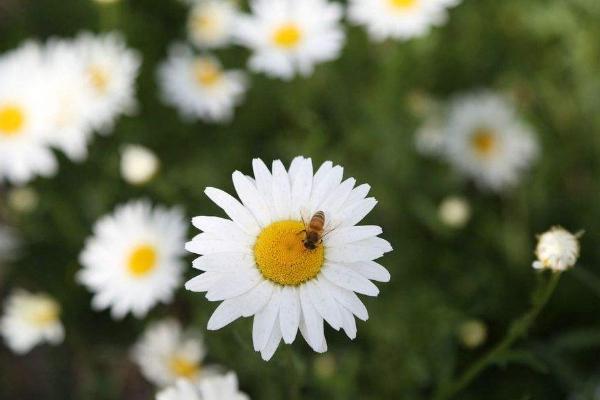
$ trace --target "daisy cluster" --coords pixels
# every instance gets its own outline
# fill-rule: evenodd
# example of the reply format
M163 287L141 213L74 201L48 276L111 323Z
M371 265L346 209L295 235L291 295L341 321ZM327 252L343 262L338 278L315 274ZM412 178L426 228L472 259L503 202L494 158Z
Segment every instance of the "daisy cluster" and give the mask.
M122 38L114 33L99 35L83 33L73 40L53 39L43 45L36 42L27 42L17 49L0 56L0 182L7 181L16 184L23 184L38 176L51 176L57 171L57 162L52 148L60 150L72 160L81 161L87 157L89 144L95 131L101 134L110 133L117 118L122 114L130 114L135 110L134 86L141 60L137 52L127 48Z
M248 75L242 71L225 69L220 61L211 52L233 45L241 45L251 52L247 65L250 70L277 79L290 80L297 76L307 77L311 75L318 64L337 59L341 54L346 38L343 22L344 15L352 23L366 28L370 37L375 41L381 41L386 39L407 40L427 34L432 27L441 25L446 21L448 8L457 5L461 0L351 0L346 9L341 4L327 0L250 0L249 13L241 12L234 0L188 0L190 10L186 26L189 44L177 43L172 45L168 52L167 60L158 68L158 79L164 102L177 108L185 120L202 120L210 122L226 122L231 120L234 108L241 103L249 83Z

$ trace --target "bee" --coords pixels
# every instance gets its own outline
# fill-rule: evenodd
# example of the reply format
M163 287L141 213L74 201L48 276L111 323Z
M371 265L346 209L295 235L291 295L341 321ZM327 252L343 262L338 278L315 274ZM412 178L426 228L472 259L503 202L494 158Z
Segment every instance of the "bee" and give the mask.
M308 225L305 224L305 237L303 241L304 247L309 250L314 250L322 243L324 230L325 220L325 215L323 211L317 211L311 218Z

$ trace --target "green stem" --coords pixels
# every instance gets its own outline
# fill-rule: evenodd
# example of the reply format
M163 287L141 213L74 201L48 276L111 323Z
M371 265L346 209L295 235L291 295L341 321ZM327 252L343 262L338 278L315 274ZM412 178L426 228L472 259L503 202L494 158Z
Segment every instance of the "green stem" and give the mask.
M441 388L434 399L439 400L445 400L451 398L466 387L484 370L495 362L505 351L509 350L513 343L517 340L526 335L531 326L552 295L560 279L561 273L553 273L550 279L541 284L532 302L531 308L524 314L512 323L504 338L495 346L478 360L453 382L446 386Z

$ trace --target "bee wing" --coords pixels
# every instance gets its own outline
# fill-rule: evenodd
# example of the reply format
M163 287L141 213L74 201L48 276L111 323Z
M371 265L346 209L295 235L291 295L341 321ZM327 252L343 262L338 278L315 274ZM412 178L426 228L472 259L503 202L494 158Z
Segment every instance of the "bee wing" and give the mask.
M312 215L309 210L309 209L305 207L301 207L300 211L300 215L303 223L304 223L305 227L308 227L308 223L309 223L312 217Z

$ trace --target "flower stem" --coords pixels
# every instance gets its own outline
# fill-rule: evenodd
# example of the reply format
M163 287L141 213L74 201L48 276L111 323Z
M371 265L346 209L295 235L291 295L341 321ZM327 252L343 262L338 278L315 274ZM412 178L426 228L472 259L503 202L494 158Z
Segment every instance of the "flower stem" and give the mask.
M550 279L541 281L534 295L531 307L527 312L517 319L513 321L504 338L496 345L478 360L454 381L441 388L434 397L435 400L444 400L449 399L465 388L484 370L489 366L495 363L498 358L506 351L510 348L515 341L526 335L531 326L552 295L560 279L561 273L553 273Z

